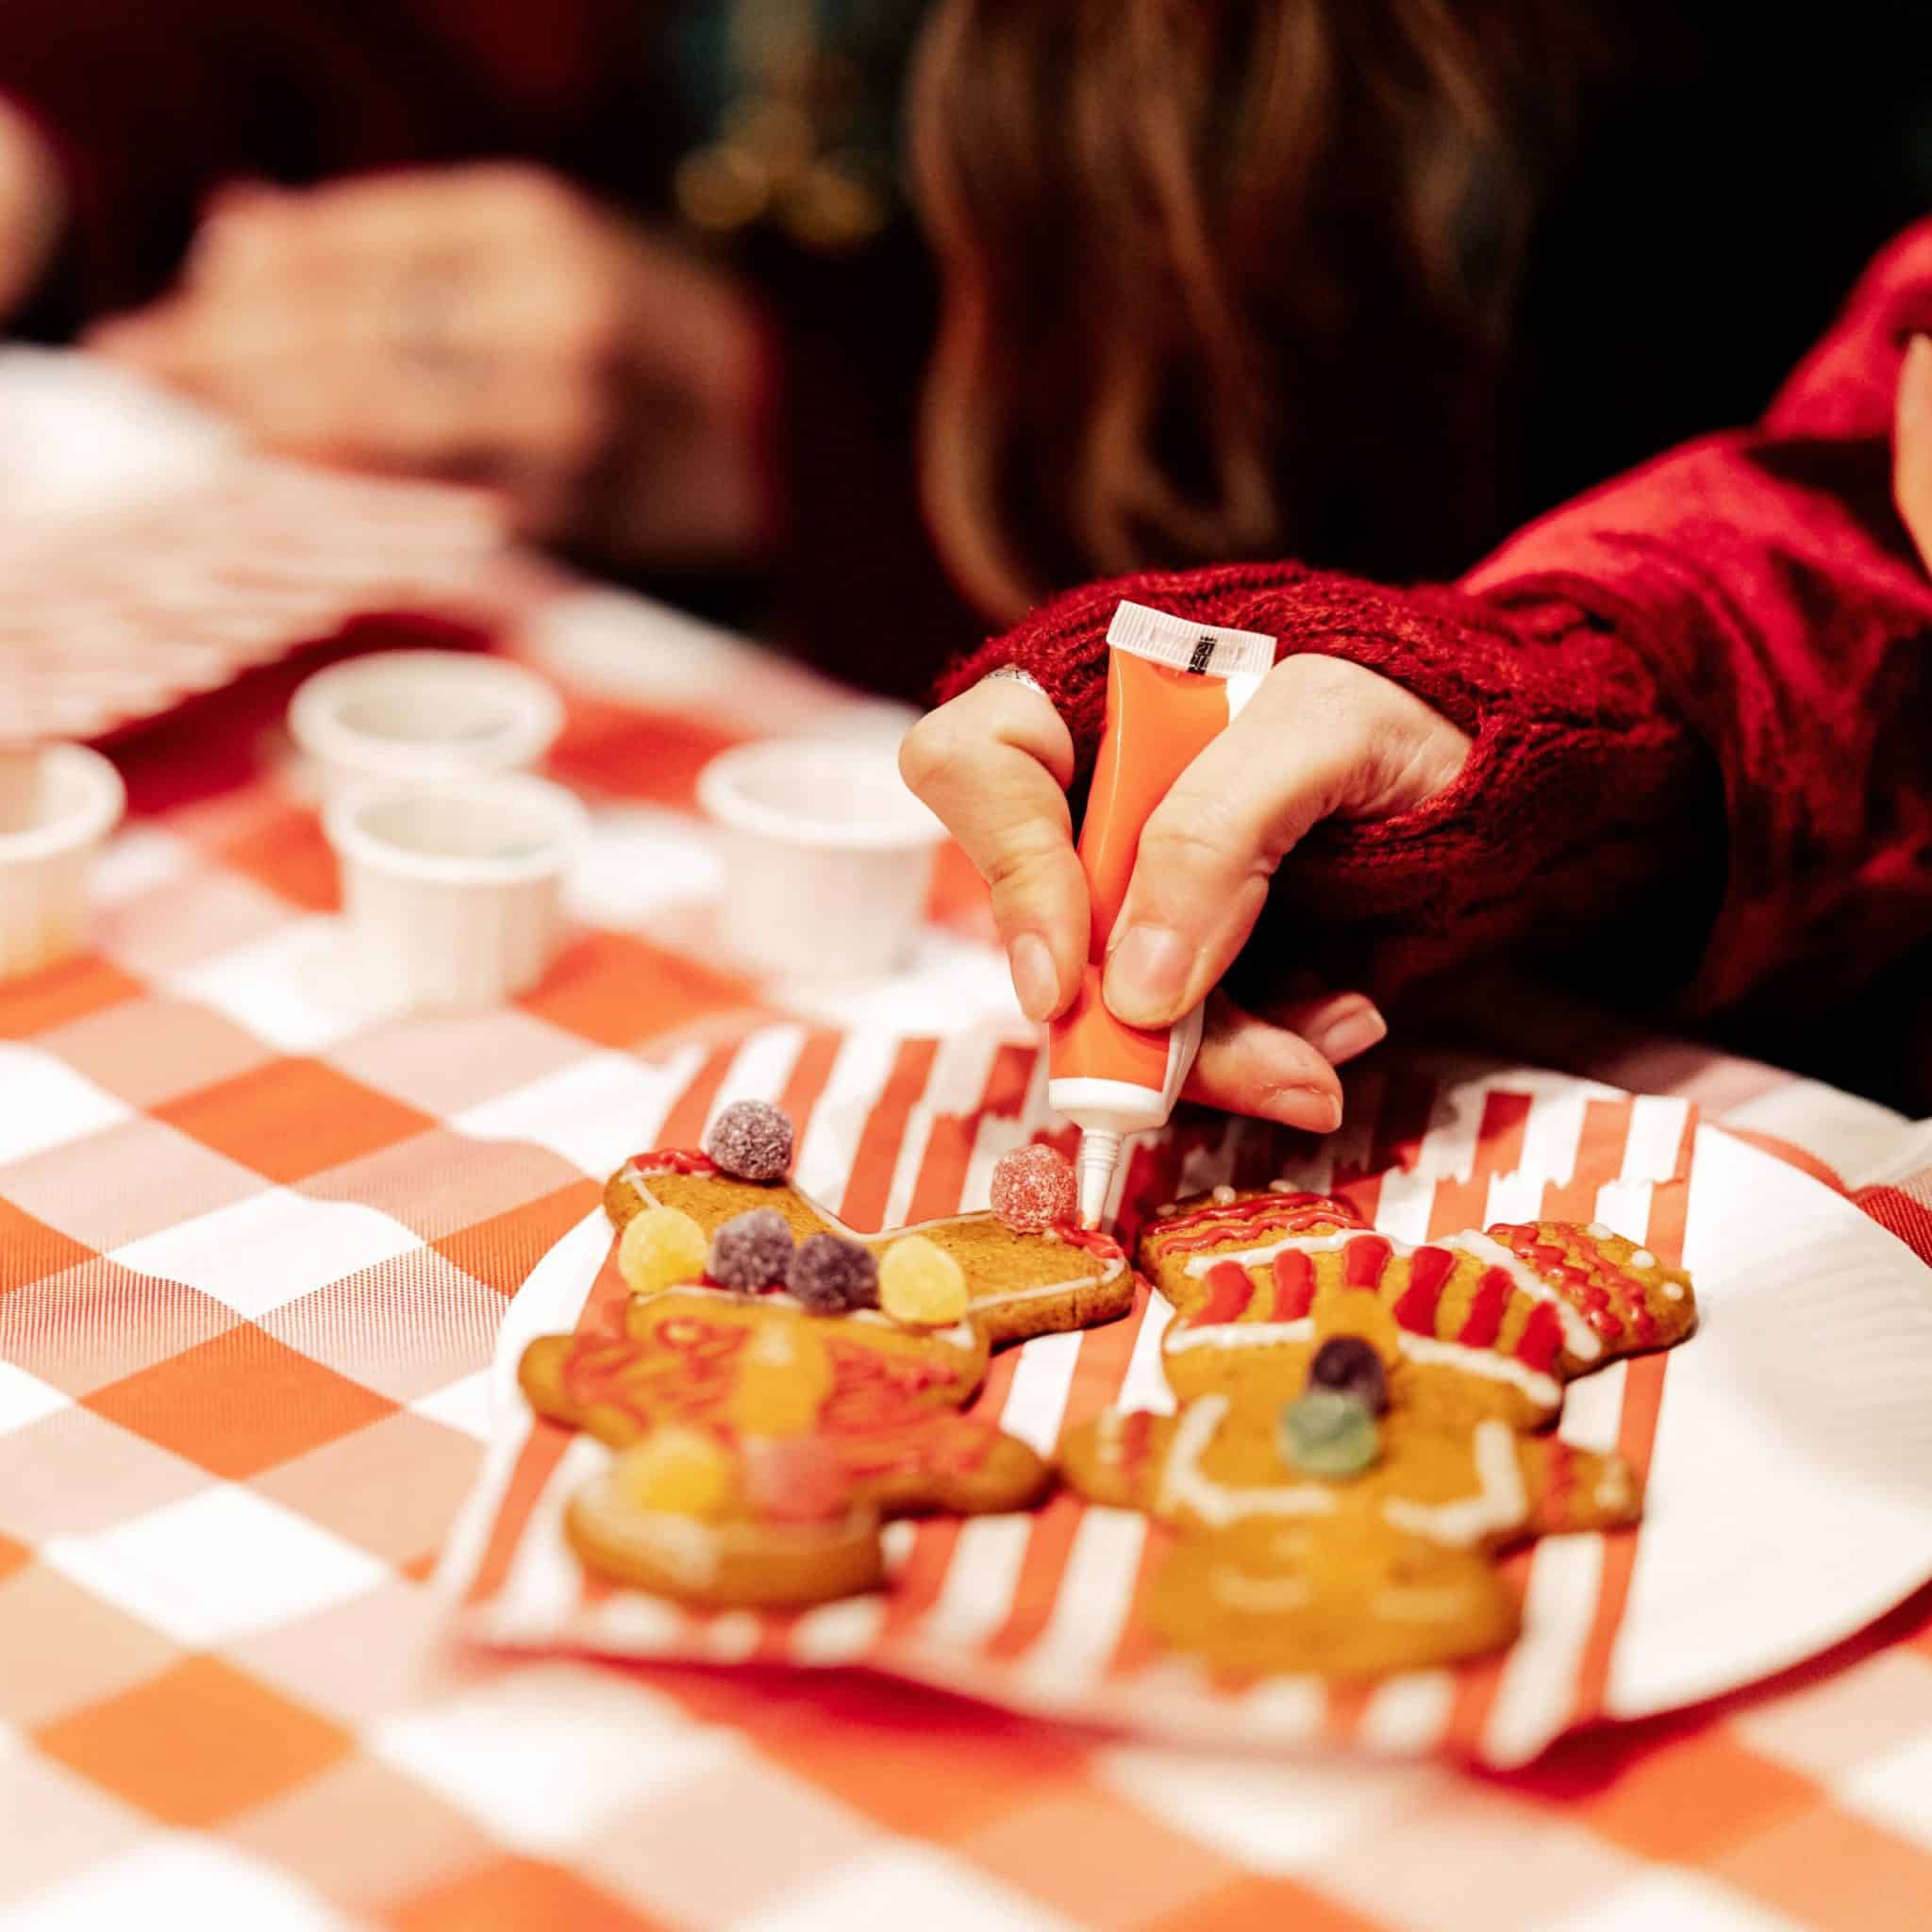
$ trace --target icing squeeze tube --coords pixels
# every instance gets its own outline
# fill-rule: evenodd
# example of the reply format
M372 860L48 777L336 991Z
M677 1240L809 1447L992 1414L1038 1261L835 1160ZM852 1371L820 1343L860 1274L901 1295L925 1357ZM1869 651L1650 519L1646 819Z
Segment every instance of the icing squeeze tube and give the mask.
M1077 997L1050 1026L1048 1104L1082 1131L1077 1169L1081 1220L1095 1225L1104 1212L1124 1135L1161 1126L1169 1119L1200 1042L1203 1017L1198 1007L1166 1029L1126 1026L1107 1009L1100 995L1107 946L1125 900L1142 828L1174 782L1246 702L1274 660L1274 637L1194 623L1124 601L1109 625L1106 721L1077 852L1088 879L1091 918L1088 960Z

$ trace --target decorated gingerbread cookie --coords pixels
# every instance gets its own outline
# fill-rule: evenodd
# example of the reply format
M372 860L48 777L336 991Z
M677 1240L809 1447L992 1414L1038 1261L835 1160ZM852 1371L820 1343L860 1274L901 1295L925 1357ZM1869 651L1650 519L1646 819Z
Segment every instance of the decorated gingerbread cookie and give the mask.
M609 1470L579 1490L568 1507L567 1532L588 1568L609 1578L702 1604L800 1604L874 1587L881 1578L880 1518L932 1509L970 1513L1025 1507L1046 1488L1051 1471L1026 1443L961 1410L978 1389L993 1343L1108 1318L1130 1306L1135 1280L1118 1245L1037 1212L1057 1191L1050 1148L1005 1166L1005 1215L963 1216L870 1240L858 1238L789 1184L792 1128L776 1108L743 1102L723 1110L702 1152L682 1149L638 1157L609 1180L605 1197L629 1296L608 1330L540 1338L524 1354L519 1379L539 1413L592 1434L621 1452ZM1016 1207L1011 1175L1024 1164L1027 1185Z
M1313 1391L1294 1403L1274 1407L1218 1393L1197 1397L1173 1415L1111 1411L1070 1432L1062 1446L1064 1474L1074 1488L1092 1501L1144 1510L1186 1529L1224 1530L1246 1523L1305 1523L1331 1529L1341 1541L1371 1541L1391 1532L1452 1548L1492 1550L1539 1535L1619 1526L1636 1520L1641 1497L1634 1476L1620 1460L1573 1446L1554 1437L1520 1434L1494 1417L1461 1429L1397 1409L1374 1419L1356 1398L1335 1391Z
M1158 1213L1141 1234L1141 1257L1176 1311L1163 1340L1163 1366L1181 1405L1174 1415L1112 1411L1071 1432L1062 1446L1065 1475L1090 1501L1144 1510L1182 1532L1152 1589L1149 1616L1168 1641L1228 1669L1370 1675L1469 1657L1512 1641L1519 1614L1492 1557L1534 1536L1624 1526L1640 1513L1640 1487L1624 1463L1530 1430L1556 1418L1566 1380L1624 1354L1680 1341L1696 1320L1689 1278L1603 1226L1500 1225L1411 1247L1374 1232L1344 1201L1276 1188L1262 1193L1227 1189Z
M993 1346L1111 1321L1132 1307L1136 1278L1124 1254L1111 1237L1080 1228L1070 1221L1037 1228L1009 1226L991 1211L954 1216L877 1236L858 1235L782 1176L752 1181L726 1172L707 1154L673 1150L637 1156L609 1178L605 1194L606 1210L620 1232L648 1208L670 1207L691 1218L710 1241L725 1225L762 1209L778 1216L802 1253L816 1237L829 1236L882 1259L901 1239L914 1235L956 1262L966 1287L965 1315Z
M616 1332L541 1337L526 1349L519 1371L524 1392L541 1415L591 1432L623 1452L610 1470L573 1498L567 1526L580 1557L598 1574L700 1603L804 1603L874 1587L880 1577L879 1518L939 1508L965 1514L1025 1507L1048 1485L1050 1468L1029 1446L989 1421L957 1412L976 1391L988 1357L985 1335L968 1321L939 1330L909 1329L876 1309L814 1315L787 1293L751 1296L693 1285L629 1298Z
M1457 1424L1494 1416L1518 1428L1539 1427L1557 1414L1564 1382L1623 1355L1673 1345L1690 1332L1697 1315L1688 1276L1603 1225L1501 1224L1413 1245L1374 1231L1343 1201L1277 1189L1262 1192L1221 1189L1154 1217L1140 1236L1139 1263L1176 1309L1162 1344L1168 1380L1183 1400L1214 1390L1277 1402L1301 1390L1323 1338L1323 1306L1343 1292L1371 1294L1388 1312L1395 1352L1389 1372L1397 1405Z

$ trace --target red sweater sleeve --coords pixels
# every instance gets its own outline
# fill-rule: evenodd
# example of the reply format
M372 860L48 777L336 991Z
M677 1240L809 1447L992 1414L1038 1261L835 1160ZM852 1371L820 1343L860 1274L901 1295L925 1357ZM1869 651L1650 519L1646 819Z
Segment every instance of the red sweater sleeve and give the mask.
M1277 636L1281 655L1314 650L1349 658L1408 686L1474 737L1476 748L1457 785L1419 812L1374 826L1324 827L1284 866L1274 907L1319 935L1324 970L1359 973L1380 990L1505 947L1576 944L1663 965L1698 1009L1807 1006L1870 980L1932 929L1932 588L1890 505L1887 431L1905 321L1932 307L1932 224L1897 243L1757 429L1693 443L1533 524L1455 587L1399 591L1284 564L1140 576L1071 592L954 670L949 693L1003 661L1023 665L1055 695L1089 758L1101 725L1107 619L1121 597Z

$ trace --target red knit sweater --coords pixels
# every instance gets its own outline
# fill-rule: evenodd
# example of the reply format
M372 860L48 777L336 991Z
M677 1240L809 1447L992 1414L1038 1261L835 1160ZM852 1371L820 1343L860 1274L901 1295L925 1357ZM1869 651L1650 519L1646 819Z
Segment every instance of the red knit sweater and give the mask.
M1243 963L1275 974L1311 960L1330 977L1389 992L1442 968L1507 950L1579 947L1607 974L1674 982L1695 1009L1807 1010L1874 978L1932 934L1932 589L1890 501L1889 447L1894 385L1905 341L1932 325L1932 222L1902 236L1871 268L1834 327L1754 428L1690 444L1535 523L1452 587L1399 591L1279 562L1146 575L1082 588L1048 605L951 671L946 695L1004 662L1024 667L1056 697L1087 765L1102 726L1107 619L1123 596L1213 623L1275 633L1280 655L1315 651L1346 658L1407 686L1471 735L1475 748L1457 784L1419 811L1374 825L1322 827L1285 865L1271 902L1272 927Z

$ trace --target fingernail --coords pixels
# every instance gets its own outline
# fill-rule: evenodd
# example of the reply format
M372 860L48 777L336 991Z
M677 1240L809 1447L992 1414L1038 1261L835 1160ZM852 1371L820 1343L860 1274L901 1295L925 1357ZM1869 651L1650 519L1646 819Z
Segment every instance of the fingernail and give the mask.
M1342 1103L1336 1095L1324 1089L1309 1086L1293 1086L1278 1090L1269 1096L1272 1116L1285 1125L1313 1133L1329 1133L1340 1127L1342 1116Z
M1014 940L1009 949L1009 970L1020 1007L1029 1020L1043 1022L1052 1012L1058 999L1058 975L1050 949L1038 934L1024 932Z
M1193 955L1179 934L1166 927L1139 924L1129 926L1108 960L1104 987L1105 1001L1117 1017L1133 1025L1161 1024L1173 1017L1184 992Z
M1333 1065L1339 1065L1365 1052L1385 1038L1388 1030L1386 1021L1374 1005L1365 1003L1359 1007L1351 1008L1307 1036L1309 1044Z

